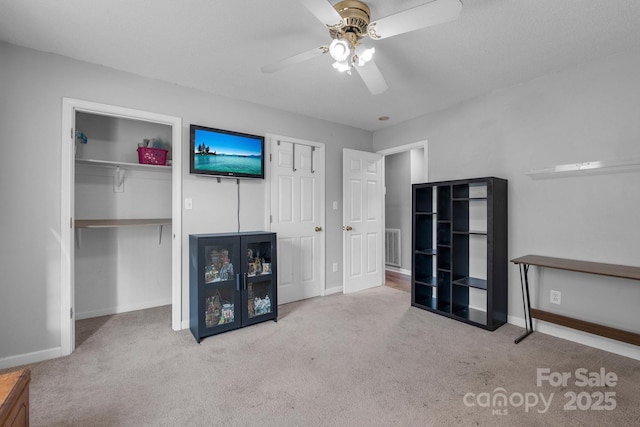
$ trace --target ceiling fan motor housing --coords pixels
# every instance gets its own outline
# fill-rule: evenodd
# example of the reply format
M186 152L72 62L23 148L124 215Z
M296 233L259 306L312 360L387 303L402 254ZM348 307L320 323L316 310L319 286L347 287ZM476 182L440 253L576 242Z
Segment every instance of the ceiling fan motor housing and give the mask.
M370 8L365 4L356 0L345 0L335 4L334 7L343 19L345 25L330 27L330 34L333 39L343 39L347 40L354 46L362 38L367 35L367 27L370 21Z

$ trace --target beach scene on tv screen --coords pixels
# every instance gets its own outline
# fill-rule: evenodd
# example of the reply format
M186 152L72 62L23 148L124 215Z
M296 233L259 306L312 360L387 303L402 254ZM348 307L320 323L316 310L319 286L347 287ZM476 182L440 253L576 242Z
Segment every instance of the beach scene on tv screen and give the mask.
M261 140L236 135L200 130L195 130L194 159L195 170L226 174L230 173L237 174L258 175L262 174L262 162L261 158L262 148Z

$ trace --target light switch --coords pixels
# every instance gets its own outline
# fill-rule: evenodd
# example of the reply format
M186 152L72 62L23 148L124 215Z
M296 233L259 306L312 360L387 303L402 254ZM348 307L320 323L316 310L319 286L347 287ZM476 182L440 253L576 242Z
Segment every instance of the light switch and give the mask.
M185 208L186 210L190 210L194 207L193 206L192 198L185 198Z
M333 210L337 210L338 208L338 203L337 201L333 201Z

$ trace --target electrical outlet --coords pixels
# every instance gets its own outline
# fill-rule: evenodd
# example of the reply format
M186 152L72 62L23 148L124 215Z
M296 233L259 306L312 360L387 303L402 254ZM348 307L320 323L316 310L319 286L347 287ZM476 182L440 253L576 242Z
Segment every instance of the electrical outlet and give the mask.
M561 305L561 292L559 291L551 290L550 293L550 303Z
M338 272L338 264L339 263L335 262L333 264L333 272L335 272L333 273Z

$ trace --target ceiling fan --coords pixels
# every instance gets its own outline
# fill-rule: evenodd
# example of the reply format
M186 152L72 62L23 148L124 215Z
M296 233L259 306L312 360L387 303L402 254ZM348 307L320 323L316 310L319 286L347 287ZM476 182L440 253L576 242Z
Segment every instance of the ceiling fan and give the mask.
M313 58L328 52L335 61L333 66L337 71L350 73L354 68L372 94L380 94L388 89L387 83L373 59L375 48L369 48L361 41L366 37L377 40L455 20L459 16L462 6L461 0L435 0L374 21L370 21L370 9L364 2L357 0L345 0L332 5L328 0L300 0L307 9L328 28L332 41L330 45L324 45L263 67L263 73L271 73Z

